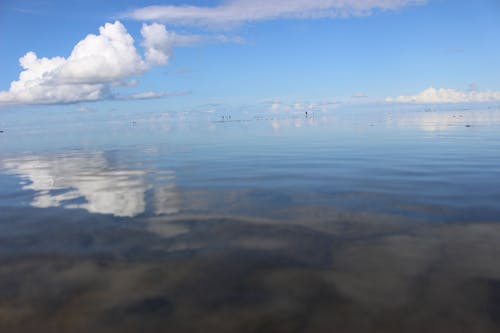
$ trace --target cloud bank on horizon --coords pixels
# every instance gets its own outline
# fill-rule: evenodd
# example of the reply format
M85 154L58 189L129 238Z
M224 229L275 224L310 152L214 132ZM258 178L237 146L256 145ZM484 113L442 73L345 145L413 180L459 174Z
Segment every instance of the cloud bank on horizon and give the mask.
M394 97L388 97L384 100L389 103L404 103L427 104L465 103L476 103L500 101L500 91L484 91L484 92L475 90L469 91L463 91L452 89L441 88L437 89L433 87L430 87L417 94L413 95L405 95Z
M267 20L281 18L315 18L361 16L371 15L375 11L395 11L407 6L426 4L427 0L314 0L228 0L219 5L210 7L206 6L170 5L149 6L132 10L121 15L121 17L144 21L162 21L170 24L212 26L219 26L236 25L247 22Z

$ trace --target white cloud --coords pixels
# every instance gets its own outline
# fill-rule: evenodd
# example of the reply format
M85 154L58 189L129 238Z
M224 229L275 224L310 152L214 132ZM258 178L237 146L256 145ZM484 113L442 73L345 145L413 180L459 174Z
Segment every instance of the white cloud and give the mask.
M363 99L368 97L365 93L361 92L359 92L351 96L352 99Z
M129 98L132 99L151 99L163 97L169 94L165 92L142 92L144 93L139 93L130 95Z
M173 31L167 31L164 25L156 23L149 24L143 24L141 31L141 35L145 38L141 44L144 48L146 61L150 64L157 65L164 65L168 63L172 51L172 47L177 46L191 46L206 41L211 41L223 43L230 43L228 42L241 43L244 41L240 36L233 37L222 35L196 35L192 34L188 35L183 34L179 34Z
M23 69L18 80L12 82L8 91L0 91L0 104L47 104L70 103L116 98L111 88L119 86L131 87L137 84L136 80L126 81L132 76L140 75L153 66L167 64L171 54L173 46L185 46L194 44L208 38L223 42L219 36L180 35L166 30L165 26L157 23L143 25L141 32L143 39L142 44L144 48L145 58L141 56L134 44L134 40L120 21L100 26L98 35L90 34L75 45L69 57L39 58L35 52L30 51L18 60ZM130 98L155 98L171 95L163 92L159 93L146 92Z
M228 0L219 5L211 7L201 6L188 6L184 5L178 6L169 5L165 6L149 6L137 9L124 14L124 17L140 20L159 20L175 24L188 25L192 24L203 25L219 25L236 24L246 22L279 18L309 18L358 16L369 15L374 11L397 10L406 6L424 4L427 0L298 0Z
M284 111L285 112L292 111L293 109L290 105L284 104L280 102L273 102L270 107L270 110L274 112Z
M90 34L76 45L67 60L52 73L53 76L56 81L67 83L86 83L90 84L115 82L129 76L142 73L147 67L134 45L134 40L121 23L117 21L114 24L108 23L99 28L99 35Z
M19 79L11 83L9 91L0 91L0 103L33 104L68 103L82 101L93 101L106 98L112 95L108 84L118 82L129 76L140 74L148 67L135 48L133 39L127 32L124 26L118 21L112 24L108 23L99 28L99 35L90 34L77 44L73 49L69 57L39 58L32 50L18 60L23 70L20 74Z
M386 102L393 103L420 103L424 104L429 103L466 103L483 102L500 101L500 91L490 91L482 92L474 90L463 91L452 89L448 89L442 88L438 89L431 87L415 95L391 97L386 97Z
M143 24L141 31L141 33L144 38L142 45L145 50L145 57L148 62L152 64L158 64L163 65L168 62L171 52L172 46L175 40L176 34L173 32L168 32L164 25L154 23L150 25Z
M79 106L77 109L78 112L86 113L87 112L95 112L96 110L92 108L90 108L86 106Z
M192 92L188 91L183 91L170 93L168 92L158 92L148 91L150 92L145 92L133 94L117 98L119 99L128 100L148 99L152 99L165 97L170 96L181 96L188 95Z

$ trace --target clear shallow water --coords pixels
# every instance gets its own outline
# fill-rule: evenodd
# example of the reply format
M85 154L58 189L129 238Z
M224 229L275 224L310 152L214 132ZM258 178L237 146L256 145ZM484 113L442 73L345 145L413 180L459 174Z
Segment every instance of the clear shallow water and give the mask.
M500 110L494 109L445 111L399 110L342 111L311 116L278 114L261 116L234 114L230 122L215 114L121 113L42 114L27 118L16 112L7 113L0 123L5 132L0 137L0 328L7 331L86 332L90 331L153 332L159 331L282 332L401 332L497 332L500 328L500 139Z

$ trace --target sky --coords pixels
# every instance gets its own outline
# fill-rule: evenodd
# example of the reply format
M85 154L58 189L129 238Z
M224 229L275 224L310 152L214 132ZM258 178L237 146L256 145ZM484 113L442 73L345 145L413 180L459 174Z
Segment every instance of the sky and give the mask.
M425 104L494 103L500 101L500 0L462 0L247 0L97 1L3 0L0 7L0 109L24 108L28 109L68 107L78 110L106 108L129 109L140 108L181 110L252 106L276 111L331 110L342 104Z

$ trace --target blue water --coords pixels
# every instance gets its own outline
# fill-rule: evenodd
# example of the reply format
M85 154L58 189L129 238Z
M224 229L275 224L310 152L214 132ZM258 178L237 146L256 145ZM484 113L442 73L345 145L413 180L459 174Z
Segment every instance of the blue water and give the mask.
M500 109L492 107L434 109L382 107L303 114L257 112L232 114L152 112L121 113L117 111L78 113L66 110L28 114L22 110L5 111L0 121L0 212L0 320L8 331L30 332L37 328L54 332L118 331L123 332L173 331L320 332L338 330L345 332L449 332L495 332L500 330L500 196Z

